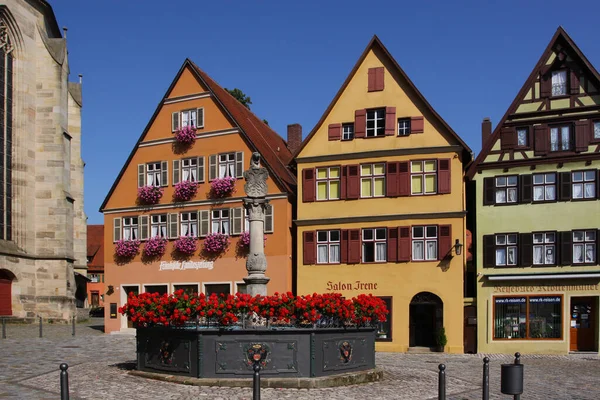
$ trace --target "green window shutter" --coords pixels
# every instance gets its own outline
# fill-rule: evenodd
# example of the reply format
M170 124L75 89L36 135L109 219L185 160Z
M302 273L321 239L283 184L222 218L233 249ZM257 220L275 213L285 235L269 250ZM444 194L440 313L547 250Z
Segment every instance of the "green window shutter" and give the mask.
M138 164L138 188L141 187L145 186L146 170L146 165L144 164Z
M197 128L204 128L204 109L202 108L198 108L197 111Z
M265 214L265 220L264 229L265 233L273 233L274 229L274 222L273 205L269 204L266 205Z
M149 217L146 215L144 215L139 217L138 221L138 225L139 235L140 240L147 240L149 235L148 230L149 226L148 225Z
M198 164L197 178L198 182L205 182L205 158L203 155L202 157L198 157L197 166Z
M217 155L210 155L209 158L209 181L211 181L217 178Z
M175 131L179 130L179 113L177 112L173 112L172 115L172 132L177 132Z
M114 218L113 221L113 242L117 242L117 241L121 240L121 218Z
M178 213L169 213L168 216L168 237L171 239L177 239L178 237Z
M173 160L173 173L172 184L175 185L180 182L180 160Z
M236 157L235 155L236 161L236 178L243 178L244 166L244 153L242 152L236 152Z
M166 187L164 186L168 186L168 162L166 161L162 161L161 164L161 186Z
M199 232L199 236L201 237L205 237L209 234L210 222L210 214L209 210L200 210L198 213Z
M243 209L244 208L241 207L237 208L232 208L230 211L231 219L232 235L239 235L242 233L243 229Z

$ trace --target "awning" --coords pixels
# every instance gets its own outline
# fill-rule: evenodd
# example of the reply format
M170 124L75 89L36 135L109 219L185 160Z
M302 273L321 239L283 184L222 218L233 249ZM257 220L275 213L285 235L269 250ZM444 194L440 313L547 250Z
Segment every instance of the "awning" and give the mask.
M600 272L595 272L591 273L573 273L551 274L525 274L503 275L485 275L489 281L506 281L529 280L546 280L569 279L583 279L596 278L600 279Z

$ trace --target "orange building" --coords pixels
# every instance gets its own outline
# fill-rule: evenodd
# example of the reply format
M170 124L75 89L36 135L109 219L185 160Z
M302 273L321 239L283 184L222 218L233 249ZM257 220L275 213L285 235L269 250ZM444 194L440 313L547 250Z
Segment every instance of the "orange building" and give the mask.
M268 193L269 206L265 223L266 242L265 251L268 261L269 293L292 290L292 205L295 200L295 176L286 168L292 156L287 142L190 61L186 60L161 101L118 176L100 209L104 213L107 230L104 237L106 266L105 331L110 332L128 329L129 322L116 311L125 302L128 293L151 292L168 293L181 289L192 292L217 293L232 293L245 291L243 279L246 275L244 247L240 245L240 238L248 228L243 206L244 188L243 171L249 168L251 153L261 153L261 163L269 170ZM138 187L158 186L164 193L156 205L139 205ZM141 240L140 253L126 261L116 256L116 246L121 241ZM185 257L175 249L175 242L185 235L198 237L198 249L190 256ZM187 201L175 200L175 186L183 181L194 181L198 187L196 195ZM158 236L168 240L165 253L160 257L146 257L144 253L149 240ZM221 252L206 252L204 242L218 234L226 235L230 240L229 248ZM175 140L175 133L187 126L195 128L195 143L184 147ZM234 192L222 197L216 195L213 185L231 178L236 179ZM288 130L288 143L301 142L301 129Z
M87 256L88 276L89 280L87 283L87 298L88 306L93 308L104 306L104 295L105 291L104 278L104 225L87 225Z

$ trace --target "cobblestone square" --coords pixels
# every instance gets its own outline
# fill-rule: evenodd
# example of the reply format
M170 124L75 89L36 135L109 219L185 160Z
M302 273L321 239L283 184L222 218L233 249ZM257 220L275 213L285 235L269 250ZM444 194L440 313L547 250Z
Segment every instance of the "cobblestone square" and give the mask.
M101 319L77 326L76 337L71 337L71 327L66 325L44 326L44 337L39 339L36 325L7 325L7 339L0 340L0 399L57 399L59 394L59 363L69 363L69 381L72 399L153 399L170 400L205 399L252 399L251 388L232 388L198 387L155 381L129 375L128 370L134 367L135 353L135 337L126 335L104 335L101 329ZM437 399L437 368L439 363L446 363L448 382L447 391L449 400L470 400L481 399L482 355L411 354L377 353L377 365L384 370L384 381L370 384L335 388L309 390L281 389L264 389L261 393L262 399L297 399L301 400L324 399ZM525 391L521 400L564 399L595 400L600 398L600 388L597 384L600 377L600 360L597 354L587 354L563 356L529 356L523 353L522 362L525 366ZM512 356L490 355L490 399L508 399L500 393L500 364L513 362Z

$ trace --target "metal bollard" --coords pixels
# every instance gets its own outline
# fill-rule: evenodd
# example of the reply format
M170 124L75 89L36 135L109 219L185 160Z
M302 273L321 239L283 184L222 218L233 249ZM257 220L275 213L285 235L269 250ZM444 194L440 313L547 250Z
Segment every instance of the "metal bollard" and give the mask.
M446 378L445 371L446 367L443 363L438 366L439 370L439 377L438 396L438 400L446 400Z
M73 316L72 321L72 336L75 336L76 332L75 329L76 331L76 318L77 317Z
M2 318L2 339L6 339L6 319L4 318Z
M259 363L254 363L253 368L254 372L253 377L253 400L260 400L260 370L261 368Z
M68 366L65 362L60 365L60 380L61 396L61 400L69 400L69 396L68 375L68 371L67 373Z
M248 360L252 360L254 374L253 375L253 400L260 400L260 377L261 363L266 359L267 355L267 349L261 344L253 344L247 351Z
M39 318L39 338L42 338L43 337L42 324L42 318L41 316L37 317Z
M483 387L482 400L489 400L489 361L490 361L488 357L483 358Z
M516 351L515 356L514 364L519 365L521 364L520 359L521 356L519 352L517 352ZM520 395L514 395L514 400L520 400Z

